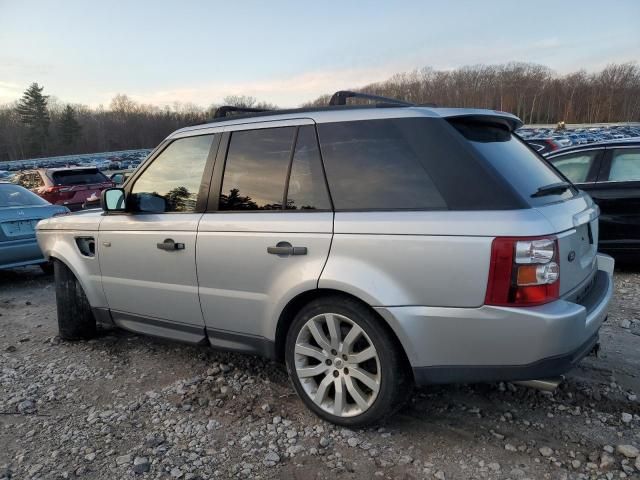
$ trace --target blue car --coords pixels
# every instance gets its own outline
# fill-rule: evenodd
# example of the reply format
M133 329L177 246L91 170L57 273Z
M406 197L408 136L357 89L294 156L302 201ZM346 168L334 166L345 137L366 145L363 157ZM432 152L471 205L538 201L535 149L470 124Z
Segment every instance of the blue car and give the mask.
M65 207L52 204L21 186L8 183L0 183L0 269L10 268L35 264L40 264L44 271L49 271L48 266L37 243L35 233L35 227L39 220L55 216L69 214L69 210Z

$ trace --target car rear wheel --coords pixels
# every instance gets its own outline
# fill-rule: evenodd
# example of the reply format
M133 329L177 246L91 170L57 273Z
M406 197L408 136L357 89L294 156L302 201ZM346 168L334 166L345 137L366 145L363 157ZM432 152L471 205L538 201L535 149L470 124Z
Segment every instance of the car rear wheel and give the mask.
M403 357L388 330L367 307L354 300L343 297L331 297L314 301L301 310L294 320L288 333L285 348L285 358L288 371L297 392L307 406L323 419L342 426L359 427L380 421L395 412L406 397L411 384Z
M89 339L95 337L97 332L96 322L85 294L80 284L74 274L65 264L58 260L54 260L54 274L56 293L57 312L59 329L59 334L62 339L69 340Z

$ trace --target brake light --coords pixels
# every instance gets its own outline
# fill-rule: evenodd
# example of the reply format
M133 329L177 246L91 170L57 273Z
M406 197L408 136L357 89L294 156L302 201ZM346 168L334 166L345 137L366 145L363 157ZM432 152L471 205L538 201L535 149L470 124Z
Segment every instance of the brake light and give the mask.
M544 304L559 298L559 281L560 273L557 261L558 255L558 245L556 237L537 237L533 238L515 237L498 237L493 240L490 265L485 304L504 306L530 306Z
M52 186L45 189L44 188L43 195L48 196L55 196L60 199L69 198L73 197L74 194L71 187L56 186Z

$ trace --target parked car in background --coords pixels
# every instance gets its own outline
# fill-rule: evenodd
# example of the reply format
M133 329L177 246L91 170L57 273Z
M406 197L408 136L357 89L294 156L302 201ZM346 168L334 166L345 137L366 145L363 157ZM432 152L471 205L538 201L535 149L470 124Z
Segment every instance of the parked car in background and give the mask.
M590 197L576 189L512 133L522 122L511 114L489 110L422 107L379 97L385 107L343 107L346 96L373 97L349 92L336 93L330 107L268 112L224 119L178 131L167 138L121 188L107 189L102 195L104 210L39 223L38 239L47 256L55 259L59 331L62 338L92 338L98 319L132 331L284 360L295 388L307 407L324 419L344 426L359 427L388 417L407 398L412 384L530 380L557 376L572 368L597 345L599 329L606 316L613 289L613 259L597 253L598 212ZM94 249L78 243L78 230Z
M618 260L640 260L640 139L615 141L571 147L554 152L546 158L579 188L589 193L601 210L600 223L599 249L612 255Z
M35 231L36 224L42 219L68 214L69 210L65 207L53 205L21 186L10 183L0 182L0 269L10 268L36 264L43 266L43 270L47 271L51 269L50 264L45 260L36 240Z
M51 203L65 206L71 210L80 210L87 199L94 197L100 197L101 192L105 189L114 186L114 183L95 167L74 167L70 168L57 168L33 170L20 172L13 181L32 191Z
M526 141L530 146L540 154L543 155L556 150L560 148L560 144L556 140L552 138L527 138Z

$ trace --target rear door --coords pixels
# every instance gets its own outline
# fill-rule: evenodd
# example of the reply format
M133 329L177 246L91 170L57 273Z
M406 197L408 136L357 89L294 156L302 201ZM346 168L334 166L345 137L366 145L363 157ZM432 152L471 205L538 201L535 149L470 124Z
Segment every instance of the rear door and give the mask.
M601 209L600 225L600 245L602 249L612 254L621 253L631 253L640 250L640 147L618 147L607 149L597 182L590 188L589 192Z
M219 141L219 135L210 134L176 139L167 144L127 185L127 213L107 215L101 223L97 245L104 291L114 319L118 325L134 330L177 338L177 332L182 332L184 340L197 341L203 338L203 324L198 295L196 268L196 231L206 203L213 157Z
M300 292L315 288L330 248L333 224L333 215L322 168L315 130L311 120L300 119L296 121L255 123L244 126L234 126L232 131L224 134L215 167L213 185L208 208L199 225L196 257L202 310L212 345L247 351L266 353L264 349L273 341L275 317L288 301Z

